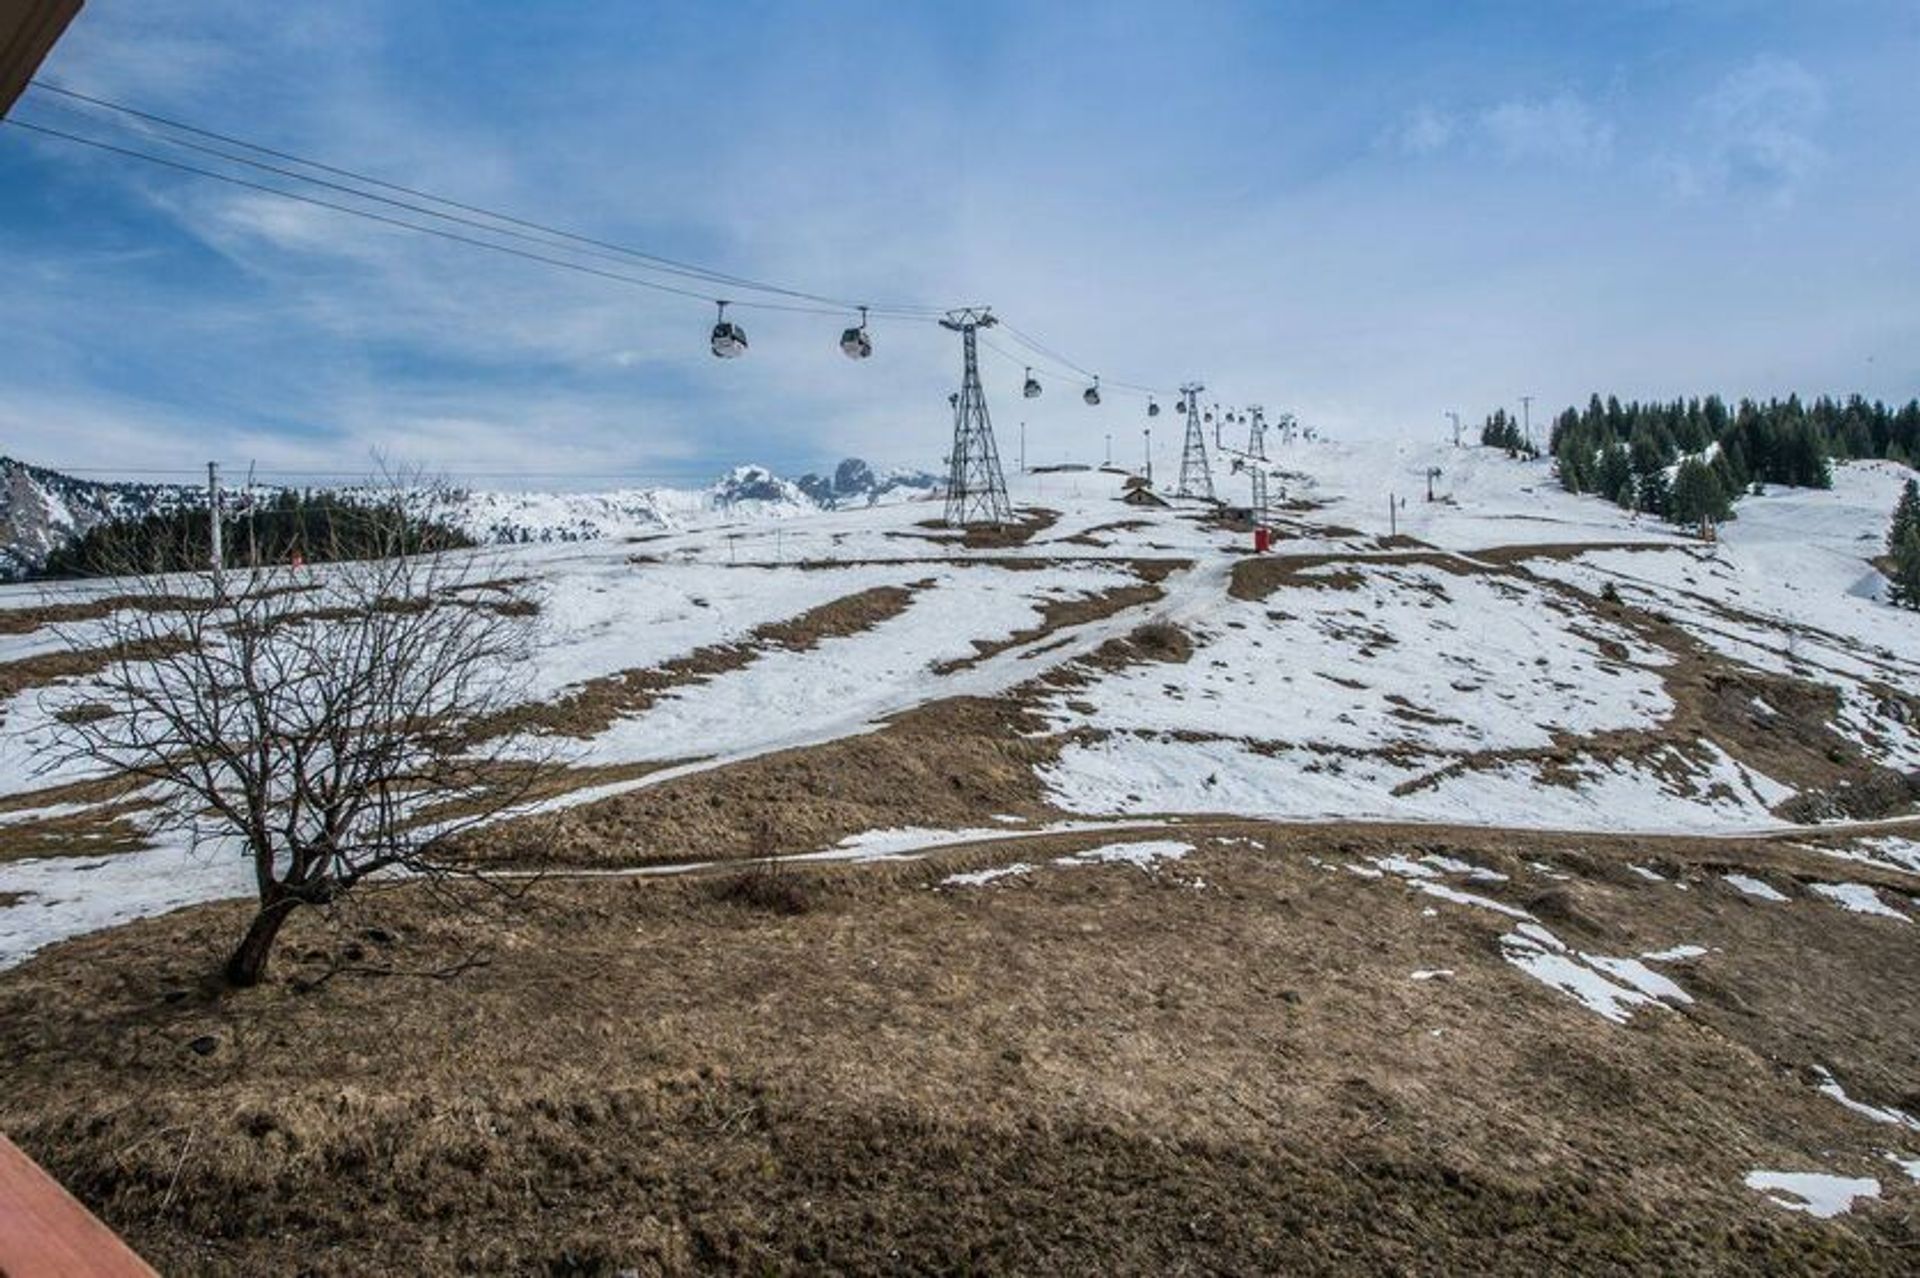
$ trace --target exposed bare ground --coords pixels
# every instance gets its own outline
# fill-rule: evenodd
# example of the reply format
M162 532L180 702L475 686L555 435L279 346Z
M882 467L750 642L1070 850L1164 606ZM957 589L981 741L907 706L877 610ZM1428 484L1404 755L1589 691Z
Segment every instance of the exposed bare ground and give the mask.
M1676 708L1660 727L1577 736L1559 733L1548 748L1482 751L1460 757L1397 788L1396 795L1424 789L1460 773L1520 763L1533 767L1543 784L1576 785L1592 765L1623 761L1649 768L1683 794L1695 792L1695 766L1708 760L1705 742L1717 745L1738 761L1797 790L1776 814L1794 821L1873 818L1912 810L1920 798L1920 781L1880 766L1832 728L1840 700L1832 687L1813 681L1759 671L1719 654L1658 612L1591 596L1566 585L1524 572L1526 558L1559 556L1570 548L1547 546L1477 552L1473 559L1444 552L1418 552L1385 558L1331 554L1241 560L1235 565L1229 594L1244 600L1264 600L1283 588L1358 589L1369 565L1416 563L1457 574L1523 579L1549 595L1548 605L1576 615L1587 612L1629 630L1671 655L1672 663L1654 668ZM1920 717L1920 700L1889 686L1879 693L1892 712ZM1775 710L1770 715L1755 708L1762 702ZM1625 651L1613 651L1609 658L1624 661ZM1592 640L1606 652L1609 641ZM1619 548L1647 548L1625 542Z
M1149 559L1136 561L1128 566L1143 580L1138 584L1116 587L1092 596L1048 601L1043 605L1041 623L997 640L973 640L976 656L937 663L931 668L935 674L944 675L968 668L1000 653L1072 628L1085 625L1158 600L1164 594L1159 585L1174 569L1189 566L1181 561Z
M897 826L966 826L998 813L1031 816L1049 814L1033 766L1052 760L1058 744L1033 735L1038 727L1016 703L954 697L930 703L889 719L881 730L802 749L785 751L662 783L584 807L515 821L476 854L529 865L639 865L753 855L763 827L780 832L774 851L812 851L864 830Z
M538 732L585 738L601 732L617 718L642 713L669 689L702 682L724 672L743 668L769 650L807 651L827 639L856 634L902 613L927 580L904 585L876 587L831 601L792 618L756 627L743 641L706 646L654 668L632 670L588 681L555 702L526 704L472 726L468 735L477 741L512 732Z
M178 651L181 640L165 643L155 640L123 649L107 646L81 649L66 648L10 662L0 663L0 701L32 688L42 688L98 673L124 658L140 661L154 660L170 651Z
M28 607L0 609L0 635L26 634L46 627L103 618L116 611L128 609L163 610L196 605L197 601L185 596L175 597L151 595L105 595L61 600L57 590L49 590L48 602Z
M527 911L490 921L491 963L446 981L344 975L313 986L336 963L430 971L466 954L475 920L447 916L410 888L383 893L345 946L302 919L276 979L246 995L214 997L197 984L240 919L237 907L205 907L74 942L0 978L0 1124L167 1273L686 1273L690 1272L1323 1273L1348 1272L1909 1274L1920 1194L1880 1152L1898 1137L1814 1091L1819 1066L1865 1103L1918 1107L1910 1049L1920 1038L1920 953L1906 924L1845 914L1798 891L1823 863L1787 846L1400 829L1338 830L1215 823L1184 832L1200 851L1160 871L1051 865L1072 841L973 848L955 861L810 873L798 913L722 899L702 881L541 883ZM1691 942L1709 953L1665 968L1696 1001L1612 1025L1500 960L1501 918L1339 869L1372 855L1453 855L1514 876L1478 890L1539 913L1570 946L1620 956ZM1829 1223L1783 1211L1740 1183L1756 1167L1878 1177L1884 1197ZM1021 860L1042 868L988 888L928 890L945 872ZM1719 882L1723 865L1762 875L1797 899L1762 906ZM1640 880L1627 864L1651 865L1688 887Z
M927 532L901 532L888 535L918 538L972 550L1005 549L1023 545L1058 521L1061 512L1041 507L1024 507L1014 511L1014 521L1001 525L975 524L957 532L940 519L923 520L915 526Z

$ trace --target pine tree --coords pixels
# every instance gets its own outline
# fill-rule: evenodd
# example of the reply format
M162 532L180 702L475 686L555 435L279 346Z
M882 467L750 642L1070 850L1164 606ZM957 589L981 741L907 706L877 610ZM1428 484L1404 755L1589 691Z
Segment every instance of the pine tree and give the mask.
M1728 497L1712 467L1694 458L1687 458L1676 468L1668 501L1668 516L1673 523L1689 526L1705 522L1717 522L1725 518L1729 507Z
M1901 541L1893 549L1890 577L1892 601L1901 606L1920 611L1920 525L1908 528Z
M1897 556L1900 547L1910 535L1920 530L1920 481L1908 478L1896 505L1887 538L1888 554Z

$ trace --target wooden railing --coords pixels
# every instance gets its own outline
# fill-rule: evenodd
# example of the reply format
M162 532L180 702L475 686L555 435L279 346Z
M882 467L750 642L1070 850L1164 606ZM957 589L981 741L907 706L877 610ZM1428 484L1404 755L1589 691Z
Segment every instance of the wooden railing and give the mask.
M154 1270L6 1137L0 1135L0 1278L157 1278Z

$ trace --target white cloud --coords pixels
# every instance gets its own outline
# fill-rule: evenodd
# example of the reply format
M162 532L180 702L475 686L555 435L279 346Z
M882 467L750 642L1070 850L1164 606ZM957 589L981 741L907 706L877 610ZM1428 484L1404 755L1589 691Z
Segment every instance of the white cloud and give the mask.
M1428 156L1444 150L1454 139L1458 127L1454 117L1429 105L1423 104L1410 113L1389 132L1385 140L1388 146L1404 154L1414 156Z
M1479 137L1506 161L1518 164L1546 163L1579 168L1596 168L1611 159L1615 133L1612 124L1596 115L1581 99L1564 93L1549 99L1507 101L1483 111L1476 121Z
M1789 203L1801 186L1823 166L1827 154L1814 136L1827 111L1827 96L1821 81L1794 60L1768 56L1757 59L1728 75L1696 104L1691 132L1694 144L1687 153L1672 158L1666 166L1682 196L1697 196L1711 189L1736 194L1758 194L1777 203Z

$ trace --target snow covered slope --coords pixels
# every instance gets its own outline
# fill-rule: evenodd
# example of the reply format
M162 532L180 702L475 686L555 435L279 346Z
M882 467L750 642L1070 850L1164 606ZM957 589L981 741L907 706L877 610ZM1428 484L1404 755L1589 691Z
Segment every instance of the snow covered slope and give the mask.
M1869 561L1906 470L1882 462L1841 466L1831 492L1779 491L1744 501L1719 544L1705 544L1553 484L1547 464L1512 461L1490 449L1293 442L1275 456L1279 544L1256 559L1248 532L1198 504L1126 505L1119 473L1091 470L1011 477L1021 531L971 542L937 525L938 505L896 498L921 489L854 473L822 490L745 468L714 493L470 498L473 519L503 541L504 572L534 581L541 612L528 696L543 704L590 692L597 682L725 647L726 658L556 740L581 768L578 790L556 801L590 822L596 804L634 790L716 779L749 760L883 730L889 715L952 698L989 699L1020 708L1046 758L1035 776L1059 820L1134 820L1195 813L1316 821L1371 819L1603 831L1727 832L1912 811L1903 776L1920 769L1920 615L1888 607ZM57 730L31 683L0 704L0 817L12 831L40 831L72 796L32 770ZM766 630L877 590L892 602L860 626L800 642L770 642ZM58 867L1 860L0 940L2 959L9 913L60 898ZM5 635L0 663L54 650L44 628ZM1153 620L1181 638L1159 656L1126 639ZM0 588L0 613L46 601L34 587ZM152 844L177 858L177 832L149 828ZM1243 497L1245 480L1222 471L1221 496ZM574 529L525 539L502 529Z

